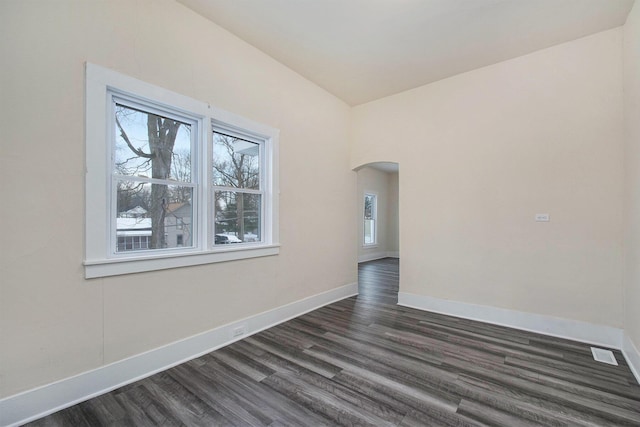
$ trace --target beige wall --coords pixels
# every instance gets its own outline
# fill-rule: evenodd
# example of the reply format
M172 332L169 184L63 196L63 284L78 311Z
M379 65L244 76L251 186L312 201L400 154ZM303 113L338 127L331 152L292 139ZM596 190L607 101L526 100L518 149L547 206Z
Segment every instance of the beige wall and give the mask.
M0 397L77 374L262 311L356 281L356 248L352 245L335 245L335 241L321 236L338 235L347 241L356 241L356 175L349 166L348 137L350 110L345 104L273 60L179 4L169 0L49 1L3 0L0 4L0 85L2 89L0 177L2 188L1 219L3 226L0 262L0 349ZM83 280L84 144L84 61L104 66L280 129L280 256L91 280ZM315 216L308 206L331 206Z
M625 328L628 335L634 343L636 348L640 349L640 2L636 1L624 28L624 67L623 71L624 81L625 141L625 202L625 293L624 298L625 304Z
M365 166L357 171L357 186L358 208L357 214L359 223L357 238L358 255L361 260L373 255L393 256L392 252L398 252L397 238L398 234L397 221L398 209L397 184L398 173L382 171L371 167ZM363 216L364 202L364 195L367 191L377 195L378 204L377 209L377 244L372 246L364 246L364 220Z
M622 29L614 29L441 81L353 108L352 167L375 161L394 161L400 163L400 251L402 255L400 291L445 299L591 322L616 327L623 327L622 303L623 127L621 67ZM535 213L550 213L550 223L534 223Z

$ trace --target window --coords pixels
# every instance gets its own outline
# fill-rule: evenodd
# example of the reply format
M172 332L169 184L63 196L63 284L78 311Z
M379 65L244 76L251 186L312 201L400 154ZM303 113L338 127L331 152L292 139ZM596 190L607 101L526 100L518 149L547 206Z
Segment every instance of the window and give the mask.
M212 107L206 104L91 64L86 65L86 237L85 276L89 278L278 254L277 199L277 130Z
M234 236L238 239L232 239L237 243L260 242L262 238L262 214L264 194L264 185L261 172L264 168L261 153L264 142L258 139L250 140L230 130L216 125L213 136L212 181L213 194L214 232L218 239L214 240L215 244L225 244L230 242L229 236Z
M191 168L191 160L197 140L198 118L166 109L109 91L108 95L112 101L111 122L114 138L112 146L112 192L116 202L112 204L111 218L116 224L111 234L115 254L124 251L154 251L194 246L193 240L184 245L177 243L175 237L178 223L197 225L192 222L198 178ZM120 242L115 246L115 236L143 236L147 237L147 245L120 246Z
M364 246L373 245L377 244L377 225L376 221L377 217L377 195L370 193L365 193L364 198L364 237L363 242Z

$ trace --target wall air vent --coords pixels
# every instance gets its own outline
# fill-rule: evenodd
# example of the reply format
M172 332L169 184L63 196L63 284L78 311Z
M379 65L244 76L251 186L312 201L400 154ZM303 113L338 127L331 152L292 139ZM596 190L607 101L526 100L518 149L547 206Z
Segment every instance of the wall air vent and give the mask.
M594 360L604 363L612 365L618 366L617 361L613 353L609 350L599 348L591 347L591 351L593 355Z

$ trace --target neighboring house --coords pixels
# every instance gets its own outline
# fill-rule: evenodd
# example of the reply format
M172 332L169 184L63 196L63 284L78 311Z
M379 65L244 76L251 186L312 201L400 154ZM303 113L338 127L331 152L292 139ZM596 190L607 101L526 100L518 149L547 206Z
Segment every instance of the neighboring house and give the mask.
M139 218L146 217L148 211L142 207L138 205L136 207L123 212L120 212L118 216L121 218Z
M136 250L142 250L149 249L152 231L152 227L151 218L146 217L148 212L140 206L138 206L129 210L121 212L116 220L117 230L116 234L118 239L117 248L117 252ZM192 212L191 203L171 203L166 207L165 222L165 240L164 247L171 248L185 246L190 246L192 243L191 232Z
M191 246L192 242L191 223L192 225L192 205L188 202L183 203L171 203L167 206L165 220L165 245L170 248L174 247Z
M150 238L152 233L151 228L151 218L137 217L117 217L116 221L117 251L143 250L149 248Z

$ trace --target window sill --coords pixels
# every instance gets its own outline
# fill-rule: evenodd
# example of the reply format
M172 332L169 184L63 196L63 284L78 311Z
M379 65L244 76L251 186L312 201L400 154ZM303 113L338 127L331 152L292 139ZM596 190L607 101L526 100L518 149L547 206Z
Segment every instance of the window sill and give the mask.
M279 244L233 248L226 248L222 250L213 250L180 254L175 254L147 257L116 259L112 259L84 261L86 279L152 271L198 265L277 255L279 254Z
M364 249L377 248L378 246L377 242L372 244L363 244L362 246Z

